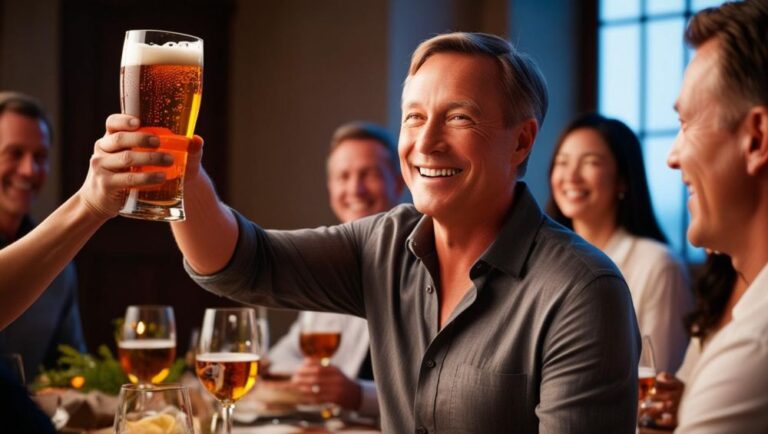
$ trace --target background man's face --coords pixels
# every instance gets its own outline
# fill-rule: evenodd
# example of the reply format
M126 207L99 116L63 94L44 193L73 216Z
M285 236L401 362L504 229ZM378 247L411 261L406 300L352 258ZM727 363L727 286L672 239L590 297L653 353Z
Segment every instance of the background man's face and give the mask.
M718 39L713 39L700 46L686 71L676 107L680 116L681 127L668 159L670 167L680 169L689 193L688 206L691 216L687 237L695 245L730 253L735 239L732 229L734 224L748 218L751 194L744 160L740 150L740 136L738 128L734 129L724 123L724 115L730 106L718 87L720 78L718 59L720 49Z
M400 182L382 144L372 139L347 139L340 143L328 158L328 178L327 183L331 208L340 222L347 222L377 213L387 211L396 204L400 193Z
M0 213L6 216L20 217L29 212L32 202L36 198L46 179L49 167L48 154L50 143L48 131L44 123L38 119L31 118L11 111L6 111L0 115Z

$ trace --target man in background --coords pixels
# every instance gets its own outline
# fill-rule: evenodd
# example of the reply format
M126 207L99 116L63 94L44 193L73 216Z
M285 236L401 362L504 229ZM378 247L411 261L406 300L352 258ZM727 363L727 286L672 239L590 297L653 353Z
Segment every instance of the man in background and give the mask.
M49 168L49 154L52 138L51 124L42 106L34 99L24 94L12 92L0 92L0 249L30 232L36 226L29 215L32 203L36 199L46 180ZM86 351L77 302L77 281L74 266L70 263L54 280L34 304L19 317L0 332L0 353L17 353L22 356L26 378L30 381L37 375L40 366L54 367L59 356L58 345L64 344L69 345L80 351Z
M356 411L363 415L378 416L378 399L371 364L367 320L358 317L331 313L301 312L289 331L270 351L269 355L271 372L294 372L293 381L299 390L303 392L307 401L315 403L334 403L348 410ZM333 133L327 161L327 183L330 205L337 219L344 223L388 210L397 204L403 185L399 172L394 140L388 132L381 127L368 123L354 122L342 125ZM299 341L302 325L310 321L313 326L342 331L341 343L328 366L321 366L318 361L305 358L299 346Z

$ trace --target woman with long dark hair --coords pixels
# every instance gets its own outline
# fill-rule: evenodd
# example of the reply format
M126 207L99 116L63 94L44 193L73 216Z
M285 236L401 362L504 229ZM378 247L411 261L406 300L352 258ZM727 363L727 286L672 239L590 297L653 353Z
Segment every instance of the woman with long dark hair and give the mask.
M695 309L684 318L685 325L691 337L688 349L683 364L677 372L677 377L685 382L696 364L704 347L732 318L731 311L746 289L746 283L743 278L739 277L732 265L731 259L728 255L717 253L710 253L705 264L694 285L694 292L696 303Z
M622 122L595 114L587 114L576 119L565 128L556 145L550 167L550 185L552 193L547 208L550 216L605 252L618 266L625 278L631 292L641 334L651 336L658 369L674 372L682 362L688 339L682 320L693 304L686 268L670 250L654 215L647 183L640 143L634 133Z

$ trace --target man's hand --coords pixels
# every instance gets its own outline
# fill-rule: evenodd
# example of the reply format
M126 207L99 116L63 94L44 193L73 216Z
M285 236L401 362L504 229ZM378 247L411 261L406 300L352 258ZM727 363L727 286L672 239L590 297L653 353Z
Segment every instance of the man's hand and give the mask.
M123 205L126 190L135 187L160 184L165 181L165 174L161 172L141 172L131 171L131 167L152 166L170 166L173 162L173 156L159 152L132 150L136 147L155 149L159 146L159 139L154 135L137 131L140 126L139 120L135 117L121 114L114 114L107 119L105 135L95 143L93 154L90 161L90 167L85 182L77 193L86 204L97 214L105 218L114 217Z
M357 410L361 404L362 394L361 387L354 381L345 376L338 368L332 365L324 367L316 360L306 359L294 374L291 380L294 385L303 395L305 402L313 404L334 403L348 410Z
M684 389L684 384L672 374L666 372L662 372L657 375L655 388L655 392L650 398L650 404L640 409L639 420L648 420L653 422L651 426L667 429L674 429L677 425L677 413Z

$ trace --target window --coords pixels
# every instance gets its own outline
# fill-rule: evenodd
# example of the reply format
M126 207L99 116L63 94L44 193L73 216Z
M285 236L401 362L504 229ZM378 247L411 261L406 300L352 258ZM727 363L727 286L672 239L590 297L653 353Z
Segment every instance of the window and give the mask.
M598 108L601 114L622 120L636 132L642 144L651 195L657 218L671 245L685 260L698 262L704 259L704 250L690 246L686 238L686 230L689 217L686 205L686 193L679 172L666 167L666 157L678 131L678 121L673 106L681 85L684 69L693 53L684 46L683 37L685 25L692 14L701 9L722 4L720 0L600 0L598 28Z

